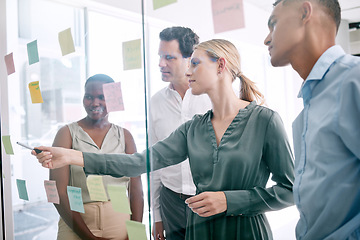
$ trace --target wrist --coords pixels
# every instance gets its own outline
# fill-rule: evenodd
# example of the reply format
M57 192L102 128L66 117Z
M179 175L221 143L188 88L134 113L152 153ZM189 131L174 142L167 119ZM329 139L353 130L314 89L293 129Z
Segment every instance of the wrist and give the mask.
M70 162L69 164L72 165L76 165L82 167L84 167L83 153L81 151L73 150L71 151L73 151L70 158L68 158Z

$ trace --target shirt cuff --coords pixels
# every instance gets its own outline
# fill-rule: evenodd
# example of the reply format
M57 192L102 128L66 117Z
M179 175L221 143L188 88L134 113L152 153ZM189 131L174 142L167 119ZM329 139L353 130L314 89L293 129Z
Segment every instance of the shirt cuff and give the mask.
M89 153L87 152L83 152L84 166L84 172L87 174L107 174L106 167L106 162L103 155L99 154Z

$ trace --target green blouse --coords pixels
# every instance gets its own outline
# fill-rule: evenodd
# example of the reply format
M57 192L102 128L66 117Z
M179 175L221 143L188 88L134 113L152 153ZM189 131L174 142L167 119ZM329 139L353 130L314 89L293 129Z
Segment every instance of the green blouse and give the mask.
M218 147L211 120L212 116L212 110L203 115L197 115L191 120L183 124L167 138L157 143L150 148L151 164L153 170L179 163L188 157L197 193L208 191L222 191L226 194L227 206L227 211L207 218L201 217L192 212L188 219L186 236L187 240L220 239L272 239L272 233L264 212L278 210L293 205L292 187L294 178L292 154L280 116L276 112L252 102L245 109L241 109L224 134ZM146 150L142 153L136 153L132 155L118 154L106 154L84 153L84 169L87 174L105 174L117 177L128 176L138 176L146 171ZM275 186L266 187L271 172Z

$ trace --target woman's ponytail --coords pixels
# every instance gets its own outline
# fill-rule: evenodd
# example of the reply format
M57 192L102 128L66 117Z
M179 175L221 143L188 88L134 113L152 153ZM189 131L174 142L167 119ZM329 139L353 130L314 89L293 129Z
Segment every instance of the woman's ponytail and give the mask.
M240 80L241 85L240 92L240 99L251 102L255 100L256 100L259 105L263 105L265 102L264 96L258 89L255 84L255 83L245 76L244 76L242 72L240 72L236 75Z

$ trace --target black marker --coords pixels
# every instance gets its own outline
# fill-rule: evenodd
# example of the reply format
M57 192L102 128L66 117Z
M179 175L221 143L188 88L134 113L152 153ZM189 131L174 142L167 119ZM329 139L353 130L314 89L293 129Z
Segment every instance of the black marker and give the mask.
M42 152L43 151L35 148L33 148L31 147L22 143L18 142L16 142L17 144L28 149L33 150L37 153L37 154Z

